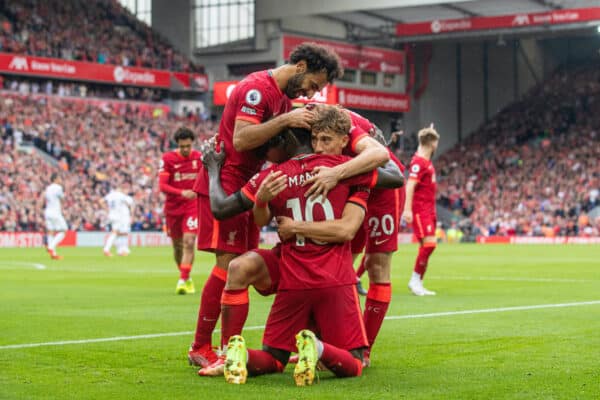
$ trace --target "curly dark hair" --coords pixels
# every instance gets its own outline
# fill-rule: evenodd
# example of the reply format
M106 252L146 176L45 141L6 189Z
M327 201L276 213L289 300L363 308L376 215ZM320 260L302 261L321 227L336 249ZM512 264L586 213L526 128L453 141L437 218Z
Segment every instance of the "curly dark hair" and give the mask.
M332 48L312 42L304 42L295 48L290 55L290 63L295 64L303 60L306 61L307 67L307 72L312 73L325 71L327 75L327 81L332 84L334 80L342 77L344 73L341 60L337 54Z
M174 135L173 140L177 143L181 140L191 139L193 141L195 140L195 136L194 132L190 129L186 127L181 127L179 128L178 128Z

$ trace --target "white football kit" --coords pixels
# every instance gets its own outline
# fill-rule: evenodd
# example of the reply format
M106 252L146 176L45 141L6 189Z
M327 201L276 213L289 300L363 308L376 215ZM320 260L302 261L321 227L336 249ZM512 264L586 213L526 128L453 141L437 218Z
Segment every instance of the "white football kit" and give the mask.
M64 196L62 186L56 183L52 183L46 188L45 193L46 206L45 207L44 213L46 229L49 231L66 231L68 228L61 209L61 200Z
M108 205L109 211L109 220L112 230L121 233L129 233L131 229L131 214L130 210L134 203L133 198L117 190L111 190L104 198Z

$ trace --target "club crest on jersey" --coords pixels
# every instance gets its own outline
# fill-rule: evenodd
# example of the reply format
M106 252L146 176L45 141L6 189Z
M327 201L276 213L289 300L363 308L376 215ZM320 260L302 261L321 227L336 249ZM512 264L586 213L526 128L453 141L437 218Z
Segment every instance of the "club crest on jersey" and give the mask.
M260 91L256 89L252 89L247 92L245 99L248 104L255 105L259 104L262 98L262 95Z

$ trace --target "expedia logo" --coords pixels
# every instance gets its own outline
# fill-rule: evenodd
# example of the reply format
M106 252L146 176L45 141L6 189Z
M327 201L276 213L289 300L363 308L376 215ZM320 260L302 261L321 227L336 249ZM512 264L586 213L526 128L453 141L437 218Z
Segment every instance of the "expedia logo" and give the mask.
M29 70L28 60L24 57L20 57L16 56L17 57L13 57L13 58L9 64L9 69L19 70L23 70L25 71Z
M121 82L124 80L125 76L125 70L120 66L118 66L114 69L113 74L115 81L120 82Z

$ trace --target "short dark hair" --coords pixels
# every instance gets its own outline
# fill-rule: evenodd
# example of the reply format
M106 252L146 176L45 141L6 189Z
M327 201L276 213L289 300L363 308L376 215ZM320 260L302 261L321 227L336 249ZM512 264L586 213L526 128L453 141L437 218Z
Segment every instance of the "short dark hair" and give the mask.
M59 175L59 174L55 172L53 173L52 173L50 177L50 181L53 182L56 180Z
M299 144L299 145L311 147L311 140L312 136L311 131L304 128L289 128L289 132L295 137Z
M195 136L194 132L190 129L185 127L181 127L179 128L178 128L174 135L174 140L177 144L180 140L190 139L193 141L195 140Z
M307 72L312 73L317 73L323 71L327 73L327 80L330 84L336 79L343 77L343 70L342 63L338 55L332 48L312 42L304 42L296 47L292 52L290 56L290 63L295 64L303 60L307 63Z

